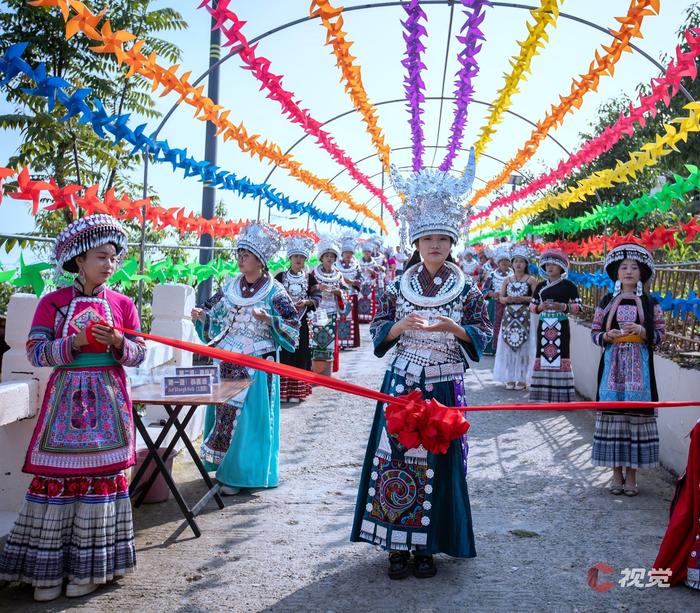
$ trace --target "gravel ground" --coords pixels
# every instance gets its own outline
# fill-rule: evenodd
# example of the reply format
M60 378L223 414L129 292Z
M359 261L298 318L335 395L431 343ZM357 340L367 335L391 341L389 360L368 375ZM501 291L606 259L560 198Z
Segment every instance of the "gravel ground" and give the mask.
M665 530L674 478L662 469L642 473L638 498L612 497L606 491L607 474L589 463L594 417L587 413L493 412L471 414L469 481L478 557L467 561L438 556L439 573L434 579L391 581L386 576L386 553L373 546L348 542L356 489L374 408L369 401L318 388L303 405L282 405L282 483L277 489L254 491L227 498L223 511L211 504L198 520L204 534L196 540L188 529L175 539L170 538L181 519L174 501L135 509L139 572L80 600L61 599L45 605L33 604L31 588L11 586L0 590L0 611L166 611L189 612L222 611L612 611L697 611L700 595L684 587L670 589L615 586L603 594L587 585L587 569L602 561L616 570L605 579L619 580L622 568L650 568ZM362 349L342 353L340 378L375 388L380 385L385 361L373 358L365 326ZM486 357L467 378L472 405L523 400L524 392L506 391L491 380L492 359ZM189 501L203 493L192 463L176 464L176 478Z

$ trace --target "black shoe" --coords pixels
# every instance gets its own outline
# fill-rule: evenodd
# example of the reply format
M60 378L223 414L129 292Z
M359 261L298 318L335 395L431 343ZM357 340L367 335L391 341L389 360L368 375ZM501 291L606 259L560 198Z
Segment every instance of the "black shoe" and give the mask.
M390 552L389 557L389 565L388 574L390 579L395 580L406 578L410 573L410 569L409 565L410 559L410 552L406 551L406 552L401 551L399 552Z
M416 578L427 578L434 577L438 571L432 555L419 555L414 555L414 564L413 573Z

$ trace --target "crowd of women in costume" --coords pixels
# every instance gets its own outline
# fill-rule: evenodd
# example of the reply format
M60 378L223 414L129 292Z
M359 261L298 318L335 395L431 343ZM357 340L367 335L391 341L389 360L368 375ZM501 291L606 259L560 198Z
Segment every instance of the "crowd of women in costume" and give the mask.
M376 357L392 352L380 391L396 397L414 390L447 406L467 406L466 373L484 354L495 353L494 378L513 390L528 390L533 403L563 403L575 399L568 317L581 309L577 287L566 278L570 262L562 251L546 249L536 261L530 246L520 244L461 254L457 264L452 257L465 211L458 204L471 187L474 172L473 155L466 173L459 178L425 169L408 180L392 172L393 184L407 196L402 211L414 252L410 258L402 251L383 253L379 241L323 237L317 244L302 235L286 240L289 268L272 277L267 264L284 246L280 234L267 224L251 223L242 230L237 242L238 275L225 280L216 294L191 313L203 340L215 347L330 375L337 370L341 351L359 347L361 323L369 323ZM138 313L129 298L105 287L126 251L126 236L118 221L104 214L75 220L55 241L54 258L58 271L76 275L72 285L46 294L38 306L27 343L27 356L32 365L53 367L23 470L33 476L22 509L0 557L0 579L32 584L37 601L53 600L65 591L68 597L84 595L135 568L134 536L126 470L136 462L134 429L124 366L137 366L146 358L144 341L119 333L118 328L139 330ZM467 434L451 441L446 453L432 453L421 445L407 449L387 428L384 402L377 403L358 490L351 540L377 544L389 552L388 577L431 577L437 572L434 553L468 558L476 555L467 482ZM604 267L615 287L596 308L591 340L603 348L598 377L600 400L658 400L653 367L654 347L665 338L661 309L647 291L655 270L651 253L637 244L623 244L609 251ZM208 406L201 454L226 494L235 495L243 488L272 488L279 484L280 402L302 402L312 393L309 383L221 362L221 378L250 378L250 386L220 406ZM658 466L659 438L653 410L598 411L592 450L592 464L612 468L610 493L637 495L637 470ZM310 263L314 248L319 262Z

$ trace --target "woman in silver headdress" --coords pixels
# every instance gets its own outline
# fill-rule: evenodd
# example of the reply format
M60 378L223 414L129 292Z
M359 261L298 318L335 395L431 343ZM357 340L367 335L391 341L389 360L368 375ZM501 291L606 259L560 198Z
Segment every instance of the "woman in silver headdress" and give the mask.
M291 352L284 348L281 349L280 358L281 363L311 371L311 359L309 321L309 314L315 310L320 301L320 297L316 291L316 279L308 272L305 265L314 247L314 241L308 237L300 236L291 236L287 241L287 256L290 261L290 268L285 271L281 271L275 276L276 280L282 284L292 300L298 312L300 320L299 342L295 351ZM300 402L307 398L312 392L312 385L306 382L286 377L280 377L280 398L282 402Z
M359 266L354 255L357 237L353 234L349 234L341 237L341 258L334 264L341 274L348 289L344 306L338 313L338 344L340 349L355 348L360 347L360 334L358 304L358 295L361 284L361 275Z
M135 569L135 550L132 517L127 478L123 471L135 464L135 432L124 366L138 366L145 358L145 342L139 337L122 334L115 327L139 331L138 313L130 298L106 287L107 281L120 264L127 248L127 237L119 221L108 215L99 214L78 219L65 228L56 239L53 256L57 272L76 275L73 285L46 294L38 303L27 342L27 358L36 367L53 367L22 471L34 475L18 518L0 557L0 580L17 581L34 585L36 601L50 601L60 596L67 578L66 597L79 597L94 591L97 587Z
M358 300L358 318L361 323L370 323L374 318L376 312L377 302L377 294L378 278L381 270L375 263L372 253L373 246L369 238L362 244L362 257L358 262L361 278Z
M322 237L317 246L317 250L320 261L311 274L317 283L315 293L320 299L316 312L311 320L312 332L312 367L315 372L328 375L339 370L339 353L337 327L338 323L338 312L343 309L345 304L344 291L348 289L343 280L343 275L335 268L335 263L340 254L340 248L336 241L329 237Z
M385 394L400 395L419 389L425 399L433 398L448 406L467 405L464 376L470 360L478 361L492 333L481 291L452 261L449 250L458 242L458 230L466 212L460 203L473 181L473 156L470 173L458 180L446 174L422 170L409 183L393 172L394 185L407 196L401 212L406 218L415 252L402 276L388 286L371 327L376 357L382 357L394 347L381 389ZM432 577L436 571L433 555L440 552L457 557L474 557L475 550L466 478L467 436L453 440L445 454L433 454L421 446L406 449L387 429L383 403L378 403L368 444L358 494L351 540L377 544L389 551L389 576L393 579L403 578L411 572L410 557L414 552L413 571L417 577Z
M535 340L531 323L531 314L528 306L531 302L538 280L528 273L528 267L533 251L526 245L516 245L511 251L511 264L513 268L513 274L507 277L500 290L499 299L504 308L499 334L493 373L494 380L505 384L506 389L525 390L531 361L534 356Z
M566 277L569 266L568 256L561 249L549 248L542 253L539 260L540 270L548 278L537 285L530 308L538 317L536 352L531 375L529 398L534 403L571 402L577 399L570 356L571 333L568 315L579 313L581 302L577 286Z
M626 243L617 246L608 253L605 262L605 271L614 283L614 291L603 297L595 312L591 331L593 343L604 348L599 367L597 401L658 401L658 395L654 371L653 348L664 340L665 324L659 303L644 290L654 276L655 266L650 252L642 246L634 243ZM610 488L612 494L638 495L637 470L656 467L659 463L659 434L654 409L632 409L597 412L592 452L593 465L611 467L613 472Z
M222 289L200 309L193 309L192 317L205 323L204 335L213 347L276 361L280 347L294 352L299 339L299 314L284 287L270 276L266 264L281 247L282 236L272 227L261 223L251 223L242 230L237 240L237 257L240 273L224 282ZM252 385L232 398L225 405L207 408L204 438L200 453L201 457L214 468L223 494L234 495L242 488L256 488L277 487L279 480L279 421L280 401L278 376L221 362L221 378L253 377Z

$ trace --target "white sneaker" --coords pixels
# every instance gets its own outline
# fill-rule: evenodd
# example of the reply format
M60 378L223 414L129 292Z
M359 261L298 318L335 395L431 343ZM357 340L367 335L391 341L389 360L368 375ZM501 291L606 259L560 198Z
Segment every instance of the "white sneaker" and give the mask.
M236 495L240 493L240 489L241 488L222 485L219 490L222 495L227 496L231 496Z
M508 390L513 390L515 387L515 383L513 382L509 382L505 384L505 389Z
M41 588L37 587L34 591L34 600L40 602L46 602L51 601L61 596L62 592L62 585L46 588Z
M527 388L527 386L525 382L519 382L515 385L514 389L518 391L526 390Z
M66 596L70 598L79 597L84 596L93 592L99 587L99 584L94 583L90 582L91 583L81 584L69 583L66 588Z

